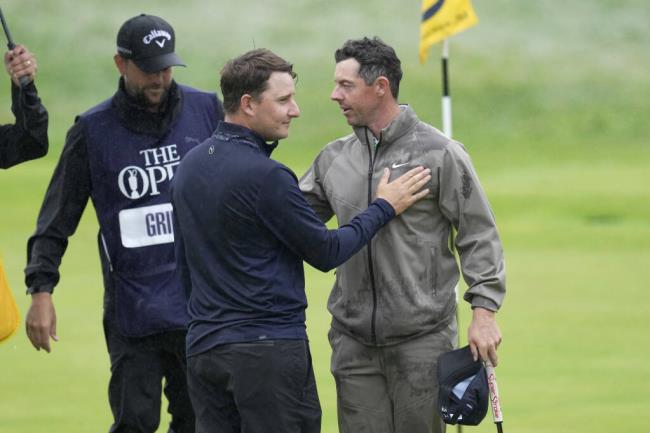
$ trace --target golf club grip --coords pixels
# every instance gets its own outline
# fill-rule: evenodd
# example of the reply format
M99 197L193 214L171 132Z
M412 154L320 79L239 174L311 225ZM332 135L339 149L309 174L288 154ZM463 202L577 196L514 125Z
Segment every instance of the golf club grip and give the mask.
M496 423L501 423L503 420L503 416L501 408L498 388L496 378L495 370L491 363L488 361L485 363L488 385L490 396L490 402L492 409L493 421Z
M31 81L29 77L27 75L23 75L25 76L20 77L19 82L21 88L25 88L30 82Z

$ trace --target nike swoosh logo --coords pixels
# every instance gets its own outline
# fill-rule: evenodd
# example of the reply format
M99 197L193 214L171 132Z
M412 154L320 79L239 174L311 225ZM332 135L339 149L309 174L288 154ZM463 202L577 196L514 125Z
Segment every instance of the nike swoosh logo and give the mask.
M407 161L407 162L399 164L397 163L393 163L391 167L393 169L398 168L402 166L406 165L410 162Z

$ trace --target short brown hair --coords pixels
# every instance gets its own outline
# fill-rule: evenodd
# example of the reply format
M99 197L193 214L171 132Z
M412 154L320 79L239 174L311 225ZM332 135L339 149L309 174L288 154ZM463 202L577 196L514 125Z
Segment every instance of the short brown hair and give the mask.
M249 94L256 99L266 90L270 75L274 72L285 72L296 78L296 74L293 70L293 65L266 48L259 48L248 52L227 62L221 71L221 77L220 84L225 112L229 114L235 113L239 108L242 95Z

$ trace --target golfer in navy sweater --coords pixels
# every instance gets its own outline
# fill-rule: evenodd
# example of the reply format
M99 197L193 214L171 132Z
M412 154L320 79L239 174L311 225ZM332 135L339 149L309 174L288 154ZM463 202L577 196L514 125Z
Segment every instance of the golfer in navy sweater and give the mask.
M295 98L294 73L290 64L267 49L256 49L230 61L222 69L221 84L226 116L211 138L188 153L179 166L173 181L173 202L175 210L177 260L186 288L191 291L189 304L190 322L187 338L188 384L197 419L197 432L259 433L264 432L319 432L321 414L305 327L306 298L304 284L303 260L324 272L336 267L360 250L380 228L428 192L424 187L430 179L429 171L419 167L388 184L389 172L385 172L378 185L376 198L365 211L337 230L327 230L303 198L293 171L269 158L279 139L287 138L290 122L300 114Z

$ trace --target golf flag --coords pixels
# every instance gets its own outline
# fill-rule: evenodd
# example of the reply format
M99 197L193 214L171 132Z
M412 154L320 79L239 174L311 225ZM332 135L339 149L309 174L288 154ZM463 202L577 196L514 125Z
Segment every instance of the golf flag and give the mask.
M8 339L18 329L20 317L19 316L19 311L11 290L8 284L2 261L0 258L0 343Z
M464 30L478 23L478 19L470 0L423 0L421 9L422 17L420 31L420 41L419 54L421 63L425 63L428 56L428 51L431 46L437 42Z

